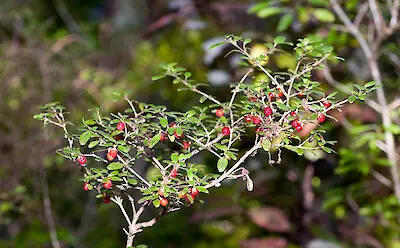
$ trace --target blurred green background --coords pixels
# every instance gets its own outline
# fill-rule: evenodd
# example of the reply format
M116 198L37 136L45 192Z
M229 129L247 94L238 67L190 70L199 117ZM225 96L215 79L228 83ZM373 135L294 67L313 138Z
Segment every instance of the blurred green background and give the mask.
M163 0L2 0L0 6L0 247L51 247L49 225L54 224L61 247L124 247L125 237L122 231L125 223L120 212L114 204L105 205L91 193L84 192L79 181L80 173L76 166L55 154L56 149L64 145L61 133L50 128L43 129L40 122L33 120L32 116L39 111L38 106L51 101L57 101L68 108L74 123L91 114L87 110L100 106L102 113L123 110L126 103L113 101L112 91L132 91L131 98L150 103L167 105L170 109L183 111L198 103L198 97L189 91L179 91L170 81L152 82L151 77L159 73L159 62L175 62L191 71L197 80L212 85L206 90L224 101L229 97L229 83L237 81L243 75L236 63L241 59L235 56L223 57L230 49L224 46L211 50L207 49L213 44L221 41L226 34L237 34L261 44L272 40L274 36L283 35L291 41L314 34L320 35L345 61L330 65L332 76L343 85L370 81L370 72L356 40L340 28L340 23L330 9L326 1L277 1L279 10L264 6L248 11L258 1ZM282 165L272 167L268 165L266 156L260 155L248 161L247 166L255 183L255 191L247 192L243 183L227 183L204 198L204 204L170 214L137 236L136 244L146 244L150 247L193 247L197 248L242 247L310 247L400 247L400 206L390 187L383 185L379 177L390 178L385 157L375 144L383 138L380 115L362 103L345 106L341 113L332 113L339 121L325 123L327 139L339 141L334 148L339 154L308 155L300 158L292 152L284 152ZM388 101L399 95L400 53L400 34L395 34L383 43L380 64ZM280 53L270 59L267 66L278 71L293 67L294 57L290 54ZM398 146L400 129L399 109L392 112L394 122L393 131ZM347 2L345 7L352 17L364 1L352 0ZM326 81L326 76L319 72L313 76L328 92L336 90ZM252 140L242 140L239 146L245 149ZM155 213L149 212L144 218L149 218Z

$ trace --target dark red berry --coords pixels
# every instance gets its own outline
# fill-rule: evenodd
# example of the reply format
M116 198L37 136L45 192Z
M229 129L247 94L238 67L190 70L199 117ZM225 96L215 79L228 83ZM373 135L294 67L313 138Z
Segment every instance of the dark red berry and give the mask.
M79 156L77 160L79 164L84 165L87 163L87 158L86 157L82 155L83 156Z
M261 119L257 116L252 116L252 120L255 125L259 125L261 123Z
M324 101L323 104L325 107L325 108L329 108L331 106L331 102L327 101Z
M281 88L278 87L277 90L280 92L277 93L278 97L282 98L284 95L284 94Z
M272 108L270 107L265 107L264 110L264 114L267 116L271 116L273 112Z
M303 98L304 97L304 93L303 92L299 92L298 95L299 98Z
M290 114L290 116L296 116L298 114L296 112L292 111Z
M321 113L319 113L317 119L320 123L323 123L325 120L325 115Z
M112 186L112 181L110 179L106 179L108 180L104 183L103 182L103 187L107 189L111 188Z
M251 122L252 120L252 116L250 115L246 115L244 118L247 123Z
M164 207L168 205L168 200L166 198L162 198L160 201L160 205Z
M125 123L124 122L120 122L118 123L116 128L118 128L116 129L121 131L125 129Z
M176 169L173 169L170 174L170 176L174 178L177 177L177 173L178 174Z
M83 186L83 188L85 191L89 191L88 183L86 181Z
M217 109L215 113L217 117L221 117L225 115L223 114L225 114L223 109Z
M249 101L253 102L257 102L257 98L255 97L249 97Z
M272 101L275 99L275 94L272 92L271 91L268 95L268 96L271 102Z
M254 130L257 132L263 132L263 128L259 127L258 127Z
M223 127L222 130L222 134L225 136L229 136L230 134L230 128L228 127Z
M104 195L103 201L105 204L109 204L111 201L111 200L110 196L106 195L105 197Z
M160 141L168 140L167 139L168 137L167 136L163 131L160 135L162 135L160 137Z
M190 147L190 143L185 141L182 143L184 149L188 149Z

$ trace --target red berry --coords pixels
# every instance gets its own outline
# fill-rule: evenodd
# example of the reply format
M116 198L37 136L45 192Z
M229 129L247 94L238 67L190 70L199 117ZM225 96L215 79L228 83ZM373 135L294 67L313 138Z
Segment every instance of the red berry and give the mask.
M215 113L217 117L221 117L225 115L223 114L225 114L223 109L217 109Z
M85 191L89 191L88 183L86 181L83 186L83 188Z
M298 97L303 98L304 97L304 93L303 92L299 92L298 95Z
M296 116L297 114L297 113L293 111L293 112L290 113L290 116Z
M164 196L164 189L165 188L161 187L158 189L158 195L162 197Z
M103 182L103 187L107 189L111 188L112 186L112 181L110 179L106 179L108 180L104 183Z
M160 135L162 135L160 137L160 141L168 140L167 139L168 137L167 136L163 131Z
M118 123L116 128L118 128L116 129L121 131L125 129L125 123L124 122L120 122Z
M261 123L261 119L257 116L252 116L252 120L255 125L259 125Z
M188 149L190 147L190 143L185 141L183 143L183 147L184 149Z
M106 195L103 199L103 201L105 204L109 204L111 201L110 196Z
M299 126L301 126L301 124L296 120L295 119L292 123L292 127L297 128Z
M112 148L108 151L107 156L108 161L110 161L114 160L117 155L117 150L114 148Z
M327 101L324 101L323 104L325 107L325 108L329 108L331 106L331 102Z
M179 199L180 197L181 199L186 197L186 194L182 193L184 192L179 192L178 195Z
M257 98L255 97L249 97L249 101L253 102L257 102Z
M195 188L192 188L191 190L191 194L192 198L194 198L199 194L199 190Z
M271 102L272 101L275 99L275 94L272 92L271 91L268 95Z
M280 96L280 98L284 96L284 94L281 88L278 87L277 89L279 92L277 94L279 98Z
M264 110L264 114L267 116L271 116L273 112L272 108L270 107L265 107Z
M302 132L303 127L300 125L295 127L296 131L300 132L301 130Z
M325 120L325 115L321 113L319 113L317 119L320 123L323 123Z
M176 131L174 131L174 136L178 139L182 138L184 136L183 133L183 131L181 135L178 135Z
M252 116L250 115L246 115L244 118L247 123L251 122L252 120Z
M178 174L176 169L173 169L170 174L170 176L174 178L177 177L177 173Z
M257 132L262 132L263 130L263 128L259 127L258 127L254 130Z
M82 155L83 156L78 157L77 161L78 161L79 164L84 165L87 163L87 158L86 157Z
M124 137L121 135L116 135L118 136L114 136L114 139L118 141L119 140L123 140Z
M109 155L110 153L110 156L115 157L117 156L117 149L113 148L111 148L108 152Z
M223 127L222 130L222 134L225 136L229 136L230 134L230 128L228 127Z
M168 205L168 200L166 198L162 198L160 201L160 205L164 207Z
M176 123L174 122L172 123L170 123L169 127L174 128L176 127Z

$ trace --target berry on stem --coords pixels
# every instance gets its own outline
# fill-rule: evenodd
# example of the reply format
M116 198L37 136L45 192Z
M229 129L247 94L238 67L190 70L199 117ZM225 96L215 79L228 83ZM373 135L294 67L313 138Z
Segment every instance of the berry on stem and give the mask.
M292 111L290 114L290 116L296 116L298 114L296 112Z
M164 196L164 189L165 188L161 187L158 189L158 195L162 197Z
M166 198L162 198L160 201L160 205L164 207L168 205L168 200Z
M318 113L318 117L317 118L318 122L323 123L325 120L325 115L321 113Z
M250 115L246 115L244 118L245 122L249 123L250 122L252 121L252 116Z
M300 132L301 130L302 132L303 128L300 124L299 126L295 127L296 131Z
M167 136L164 132L161 132L160 141L168 140L167 139L168 137Z
M86 157L82 155L83 156L79 156L77 160L80 165L85 165L87 162L87 158Z
M230 128L228 127L223 127L222 130L222 134L225 136L229 136L230 134Z
M255 97L249 97L249 101L253 102L257 102L257 98Z
M325 107L326 108L328 108L332 105L330 101L324 101L323 104Z
M261 119L257 116L252 116L252 118L253 124L258 125L261 123Z
M176 169L173 169L170 174L170 177L174 177L173 178L177 177L177 173L178 174Z
M199 190L195 188L192 188L191 190L191 194L192 198L194 198L199 194Z
M111 188L112 186L112 181L110 179L106 179L108 180L104 183L103 182L103 187L107 189Z
M84 191L89 191L88 183L86 181L83 186Z
M186 141L185 140L182 144L184 149L188 149L190 147L190 143Z
M114 160L117 155L117 150L115 148L111 148L111 150L110 148L107 154L107 159L110 161Z
M225 115L223 114L225 114L223 109L217 109L215 113L217 117L221 117Z
M268 95L270 101L274 101L275 98L275 94L272 92L271 91Z
M264 111L264 113L267 117L272 115L273 111L271 107L265 107L263 111Z
M125 123L124 122L120 122L118 123L116 128L118 128L116 129L121 131L125 129Z
M105 195L103 199L103 201L105 204L109 204L111 201L111 200L110 196L106 195Z
M277 89L279 92L277 94L279 98L283 97L284 95L284 94L281 88L278 87Z

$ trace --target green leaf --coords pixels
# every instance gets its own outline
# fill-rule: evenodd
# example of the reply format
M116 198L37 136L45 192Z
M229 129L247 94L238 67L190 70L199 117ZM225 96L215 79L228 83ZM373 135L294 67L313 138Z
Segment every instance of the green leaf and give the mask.
M161 135L162 134L157 134L151 138L150 141L149 147L152 148L160 141Z
M179 155L177 153L173 153L172 155L171 153L171 160L173 163L177 163L179 159Z
M208 97L202 96L199 100L200 103L204 103L207 98Z
M196 186L196 190L197 189L200 191L198 192L207 193L208 195L209 192L205 187L201 186Z
M160 205L160 200L158 199L157 199L152 202L154 206L154 207L158 208Z
M124 153L128 153L130 149L130 147L128 146L119 145L117 148L119 148L117 149Z
M349 104L350 103L354 103L357 99L358 98L354 95L352 95L348 97Z
M189 180L193 180L194 172L195 171L191 168L192 169L187 170L187 175Z
M278 32L282 32L288 29L291 24L292 24L293 20L293 14L285 14L280 20L278 24L276 29Z
M314 9L314 15L316 19L322 22L324 22L331 23L335 21L335 16L332 12L327 9L323 8L316 8L318 9Z
M168 120L165 118L159 118L160 124L163 128L166 128L168 125Z
M376 85L376 82L375 81L371 81L367 83L363 86L366 87L371 87Z
M158 75L154 76L151 78L153 82L154 81L159 80L167 76L164 74L160 74L162 75Z
M97 141L93 141L89 143L88 148L92 148L98 145L99 144L99 140L95 140Z
M96 123L96 121L92 119L88 120L85 120L85 124L88 125L95 125Z
M183 132L182 128L178 127L175 129L176 134L179 136L180 136L184 133Z
M79 139L79 142L82 146L83 144L84 146L91 137L92 133L89 131L85 131L87 132L82 133Z
M226 168L228 164L228 159L226 157L222 157L218 160L217 167L219 172L223 172Z
M212 46L209 47L209 51L210 50L221 45L226 44L225 40L224 42L220 42L212 45Z
M264 139L262 143L262 146L265 151L269 151L271 147L271 141L267 139Z
M110 163L107 167L108 170L117 170L122 168L125 166L121 163L117 162L112 162L114 163Z
M278 7L270 7L262 9L256 13L259 18L266 18L271 16L276 15L281 13L283 9Z
M128 180L127 178L128 183L132 185L135 185L139 182L137 180L133 178L129 178Z
M281 44L285 42L286 38L282 36L276 36L278 37L274 38L274 43L277 44Z

